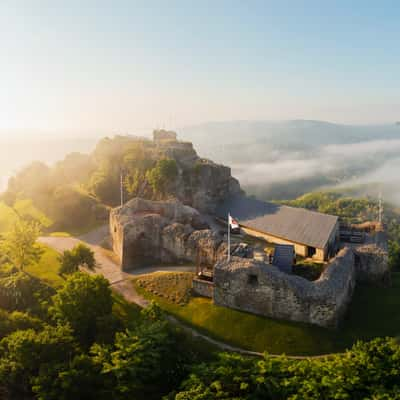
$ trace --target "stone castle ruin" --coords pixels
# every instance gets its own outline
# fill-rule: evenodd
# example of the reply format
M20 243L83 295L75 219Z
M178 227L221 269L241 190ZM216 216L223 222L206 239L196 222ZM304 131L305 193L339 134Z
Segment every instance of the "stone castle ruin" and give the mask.
M179 264L184 262L195 263L199 252L201 250L208 264L212 265L218 254L226 254L226 246L221 235L211 229L198 211L191 207L187 206L176 200L164 201L152 201L139 198L135 198L124 205L111 211L110 218L110 228L113 241L113 251L119 258L123 271L142 267L150 264L171 263Z
M390 284L386 235L381 226L357 227L360 237L352 231L348 237L356 240L343 242L339 236L339 227L336 217L326 217L304 210L293 212L288 208L274 209L274 217L268 217L269 206L263 206L261 211L255 214L254 207L249 207L250 217L247 222L256 237L261 234L270 236L273 227L276 243L297 243L300 252L306 249L309 257L318 257L318 246L314 244L315 227L324 234L324 243L320 244L321 256L330 258L319 278L313 282L283 271L268 262L251 258L247 259L233 256L227 261L227 243L223 233L209 222L217 216L218 205L242 193L238 181L232 178L230 168L199 158L191 143L178 141L175 132L161 130L155 132L152 144L161 156L175 159L179 170L175 198L167 201L155 201L138 198L132 199L123 206L112 210L110 214L110 229L114 251L120 261L123 271L157 263L199 263L199 255L212 272L208 279L194 278L192 290L199 295L212 298L215 304L270 317L314 324L325 327L337 327L351 302L356 283L363 282L374 284ZM323 228L324 221L329 223L329 229ZM298 218L297 222L293 223L293 218Z
M216 264L214 268L213 291L212 296L215 304L270 317L314 324L325 327L337 327L345 313L352 299L354 289L357 283L361 282L376 285L386 285L390 283L390 274L388 264L387 241L384 232L378 232L369 238L368 243L360 245L345 245L333 259L327 265L319 278L312 282L301 277L285 273L272 265L257 261L234 258L229 262L223 260Z

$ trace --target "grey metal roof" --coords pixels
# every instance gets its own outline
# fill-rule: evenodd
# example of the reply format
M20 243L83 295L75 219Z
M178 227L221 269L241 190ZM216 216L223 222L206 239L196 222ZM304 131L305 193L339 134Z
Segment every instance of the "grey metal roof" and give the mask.
M228 211L232 217L237 219L240 225L273 235L294 242L318 248L324 248L338 220L338 217L313 211L266 202L244 196L239 195L231 197L217 207L216 215L227 220Z

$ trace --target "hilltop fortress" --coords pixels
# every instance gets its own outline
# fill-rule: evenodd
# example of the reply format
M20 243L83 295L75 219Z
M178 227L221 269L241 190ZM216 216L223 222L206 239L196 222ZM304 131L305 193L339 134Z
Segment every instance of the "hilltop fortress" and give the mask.
M212 298L215 304L271 317L310 323L326 327L337 327L344 315L352 299L355 286L361 282L378 285L390 284L390 274L388 264L387 239L381 225L365 234L359 243L347 243L342 241L337 217L289 207L266 204L256 206L243 195L238 181L231 176L230 168L199 158L191 143L177 141L176 132L160 130L154 132L152 145L159 152L160 156L174 159L178 166L178 174L175 190L175 198L164 201L155 201L138 198L132 199L123 206L112 210L110 216L110 227L114 251L120 260L122 269L126 270L156 263L201 263L209 268L211 279L193 279L193 291L199 295ZM283 244L292 246L297 255L326 263L324 269L318 280L310 281L282 270L268 260L232 256L228 262L227 255L226 226L216 224L223 216L220 210L238 217L243 229L247 234L277 245ZM246 209L235 209L231 199L246 198ZM232 213L242 211L240 216Z

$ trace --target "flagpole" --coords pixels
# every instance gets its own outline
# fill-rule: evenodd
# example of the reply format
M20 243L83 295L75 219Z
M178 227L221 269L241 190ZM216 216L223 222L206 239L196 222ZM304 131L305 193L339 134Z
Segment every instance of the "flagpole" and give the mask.
M120 197L121 207L122 207L124 203L124 199L123 184L123 173L121 168L120 175Z
M230 228L231 230L230 223L230 213L228 213L228 262L230 262Z

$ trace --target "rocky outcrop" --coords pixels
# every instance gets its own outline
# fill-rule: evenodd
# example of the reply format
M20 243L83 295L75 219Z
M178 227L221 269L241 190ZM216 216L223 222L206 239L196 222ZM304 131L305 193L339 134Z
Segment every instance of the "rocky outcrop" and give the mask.
M158 158L170 158L176 161L178 169L178 176L174 185L170 188L170 192L175 194L176 197L185 204L204 212L213 213L218 203L231 195L237 194L241 192L239 181L232 177L230 168L199 157L193 147L192 143L179 141L176 138L176 133L171 131L162 131L154 131L154 144L157 150Z
M153 201L135 198L124 205L111 211L110 216L110 228L114 252L119 257L122 270L142 267L154 263L171 263L196 262L199 251L201 251L204 263L212 264L223 247L222 239L218 234L209 229L207 224L202 218L198 211L176 200L166 201Z
M274 266L253 260L244 259L233 257L230 263L224 261L217 263L214 270L214 300L215 304L275 318L309 323L327 327L337 327L351 300L356 280L354 264L354 252L349 248L344 248L325 270L317 281L311 282L297 276L285 274Z

